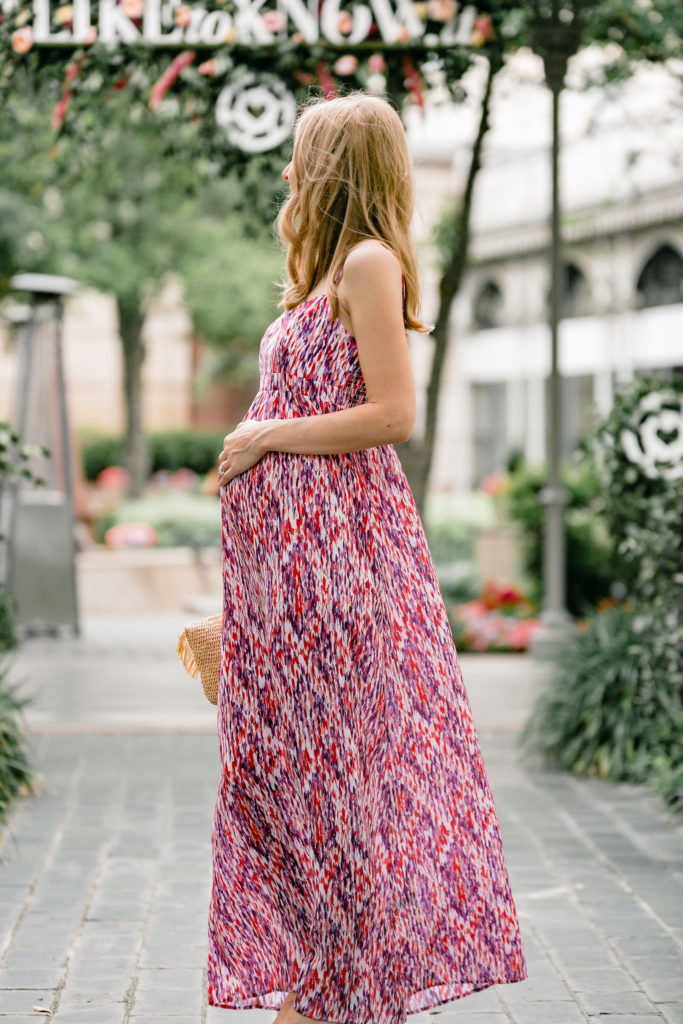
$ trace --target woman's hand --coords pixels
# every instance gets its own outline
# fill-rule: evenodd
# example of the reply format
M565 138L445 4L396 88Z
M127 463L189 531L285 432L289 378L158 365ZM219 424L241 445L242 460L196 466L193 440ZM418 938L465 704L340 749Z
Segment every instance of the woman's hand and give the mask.
M219 458L219 487L225 486L231 479L254 466L268 450L263 441L264 425L275 421L244 420L240 422L233 431L225 436L223 449Z

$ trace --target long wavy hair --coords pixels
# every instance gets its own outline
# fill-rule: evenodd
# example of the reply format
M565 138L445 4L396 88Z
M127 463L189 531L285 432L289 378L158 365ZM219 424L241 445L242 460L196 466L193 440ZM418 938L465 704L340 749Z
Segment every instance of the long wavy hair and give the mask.
M286 268L289 281L279 283L283 291L280 303L288 311L306 299L316 284L328 274L327 291L331 321L340 315L337 288L334 282L351 248L363 238L376 238L393 251L399 259L405 279L406 295L404 318L405 328L428 334L433 328L419 320L420 287L410 225L414 208L414 186L411 160L402 123L396 110L384 99L359 90L329 100L313 95L300 110L295 127L292 161L296 187L279 211L276 226L287 247Z

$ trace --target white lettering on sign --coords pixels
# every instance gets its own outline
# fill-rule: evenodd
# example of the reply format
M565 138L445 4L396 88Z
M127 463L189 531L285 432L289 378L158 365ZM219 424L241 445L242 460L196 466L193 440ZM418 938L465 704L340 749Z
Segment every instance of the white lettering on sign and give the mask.
M278 0L278 10L290 18L296 27L297 31L301 32L307 42L312 43L318 41L318 29L317 0L310 0L312 10L307 9L302 0Z
M33 25L34 37L35 42L60 42L71 41L72 37L70 32L66 29L60 31L53 34L50 31L50 4L49 0L34 0L34 21Z
M183 28L178 26L168 33L162 33L161 16L161 7L160 0L146 0L144 11L143 28L143 36L150 44L181 43L183 38Z
M115 0L100 0L98 38L106 44L145 42L150 45L219 45L227 41L260 45L273 43L284 34L284 26L291 25L309 43L316 43L321 36L330 43L355 45L367 38L373 21L377 24L381 38L386 43L419 38L424 34L424 24L416 13L412 0L371 0L342 9L350 18L350 32L342 32L340 28L341 0L325 0L319 18L317 0L309 0L308 7L303 0L276 0L276 7L272 7L272 0L235 0L235 14L224 11L208 11L200 5L192 5L189 24L164 30L163 25L169 22L162 15L173 11L176 5L163 0L145 0L141 30L124 12L123 6ZM51 31L51 11L61 5L50 0L33 0L33 28L35 44L75 45L84 41L91 25L91 0L72 0L73 18L72 27ZM468 4L439 34L440 42L468 44L476 14L476 8ZM276 32L271 30L262 16L273 9L284 15L283 30ZM13 6L12 0L3 0L2 7L9 12Z
M367 37L372 21L372 16L368 7L354 4L352 18L352 28L350 34L344 35L340 32L338 27L340 11L340 0L325 0L320 17L320 26L325 37L328 41L337 44L347 43L351 44L359 42Z
M226 36L233 26L232 17L228 12L222 11L215 11L207 14L201 23L199 29L200 39L202 43L210 45L217 45L225 41Z
M235 27L238 41L245 43L260 43L265 44L274 42L274 36L263 23L262 16L265 12L261 10L266 0L236 0L236 8L234 18Z
M389 0L371 0L377 24L383 39L390 43L396 42L399 38L401 28L406 28L411 38L418 37L424 32L424 25L416 14L411 0L398 0L395 14Z
M100 13L99 36L100 40L105 43L115 43L119 41L130 43L138 42L140 38L140 31L124 13L121 6L117 4L115 0L100 0Z

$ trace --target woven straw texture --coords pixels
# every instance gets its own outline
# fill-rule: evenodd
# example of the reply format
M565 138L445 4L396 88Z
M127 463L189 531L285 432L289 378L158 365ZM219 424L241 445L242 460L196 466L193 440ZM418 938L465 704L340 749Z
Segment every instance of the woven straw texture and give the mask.
M189 624L180 635L177 646L177 654L189 675L195 678L199 675L205 695L211 704L217 705L218 681L219 677L222 622L222 612Z

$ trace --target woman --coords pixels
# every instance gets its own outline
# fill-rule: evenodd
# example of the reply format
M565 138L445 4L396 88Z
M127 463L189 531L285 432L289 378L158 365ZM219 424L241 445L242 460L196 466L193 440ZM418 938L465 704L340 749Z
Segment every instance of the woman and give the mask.
M292 159L282 173L292 191L277 220L287 248L284 312L267 328L260 346L260 386L242 422L225 439L220 465L224 583L224 619L218 705L218 734L222 772L212 832L213 878L209 916L208 999L213 1006L278 1008L275 1023L402 1024L408 1015L493 985L527 978L525 958L491 793L445 609L419 515L393 444L408 440L415 421L415 396L405 330L430 331L418 318L418 278L410 231L414 200L411 164L400 117L384 99L357 93L305 105L297 121Z

